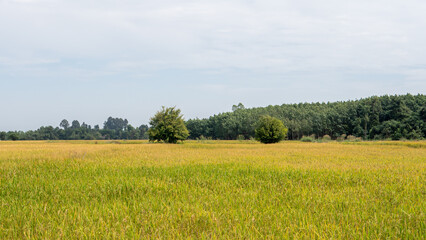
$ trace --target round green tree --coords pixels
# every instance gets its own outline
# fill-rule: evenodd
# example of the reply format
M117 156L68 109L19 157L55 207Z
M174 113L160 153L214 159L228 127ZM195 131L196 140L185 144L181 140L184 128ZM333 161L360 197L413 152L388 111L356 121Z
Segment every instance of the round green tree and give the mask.
M190 135L186 127L180 110L174 107L166 108L163 106L161 111L157 112L154 117L150 118L150 123L151 127L148 131L149 139L152 142L156 141L160 142L162 141L168 143L175 143L185 140Z
M15 141L19 140L19 135L18 137L17 133L10 133L8 137L9 140Z
M282 121L276 118L269 116L262 116L257 123L257 125L255 131L255 136L256 140L266 144L272 143L276 143L284 139L287 135L288 130L284 125Z

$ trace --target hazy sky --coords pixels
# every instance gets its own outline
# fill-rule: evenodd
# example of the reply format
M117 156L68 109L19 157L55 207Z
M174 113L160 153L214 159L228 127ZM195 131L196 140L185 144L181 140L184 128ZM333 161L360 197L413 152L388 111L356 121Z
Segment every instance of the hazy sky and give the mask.
M134 0L0 0L0 130L29 130L44 125L58 126L61 119L78 120L92 125L104 123L108 116L127 118L134 127L146 122L163 105L180 107L186 118L203 117L230 110L232 105L240 102L249 107L301 102L346 100L385 94L426 93L426 0L359 0L355 1L333 0L312 1L260 0L158 0L154 1Z

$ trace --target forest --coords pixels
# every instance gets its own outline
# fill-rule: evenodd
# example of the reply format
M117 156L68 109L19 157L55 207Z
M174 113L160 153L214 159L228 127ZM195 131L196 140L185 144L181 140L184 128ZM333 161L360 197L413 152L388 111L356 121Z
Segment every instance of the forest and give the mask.
M407 139L423 139L426 135L426 96L422 94L415 95L408 94L404 95L395 95L375 96L358 100L337 102L288 104L246 109L241 103L232 107L233 111L219 114L206 119L192 119L187 121L186 125L190 133L189 139L203 138L222 139L250 138L254 136L255 125L261 115L269 115L280 119L288 129L288 140L297 140L305 136L321 137L327 135L334 139L349 136L361 137L365 140L375 140L390 139L394 140Z
M231 112L222 113L203 119L189 119L185 123L190 134L189 139L221 139L225 140L238 139L250 139L254 137L254 130L257 122L261 116L267 115L279 118L288 129L288 140L297 140L305 136L320 138L327 135L334 139L350 136L358 137L367 140L379 140L390 139L394 140L409 139L424 139L426 135L426 96L422 94L415 95L407 94L405 95L395 95L375 96L358 100L335 102L287 104L254 108L245 108L243 104L234 105ZM70 123L65 119L61 121L58 127L46 126L33 131L18 131L0 132L0 140L73 140L118 139L148 139L148 125L142 125L134 128L126 119L109 117L104 123L102 128L98 125L93 126L74 120Z

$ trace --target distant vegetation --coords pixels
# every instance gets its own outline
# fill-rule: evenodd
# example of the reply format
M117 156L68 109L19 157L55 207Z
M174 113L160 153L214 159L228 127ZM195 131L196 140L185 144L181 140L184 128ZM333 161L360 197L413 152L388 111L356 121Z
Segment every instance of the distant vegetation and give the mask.
M29 131L25 132L21 131L7 132L0 132L0 140L89 140L112 139L148 139L148 125L142 125L136 128L128 123L127 119L109 117L104 123L102 130L97 124L93 127L85 123L80 124L79 121L75 120L70 123L65 119L60 122L60 127L53 128L52 126L42 127L35 131Z
M255 136L255 125L261 115L269 115L282 120L288 129L288 140L298 140L306 136L313 138L320 138L324 136L336 140L344 138L352 139L356 138L371 139L390 139L395 140L404 139L422 139L426 137L426 96L421 94L415 96L409 94L403 95L372 97L353 101L326 103L309 103L289 104L247 109L241 104L233 106L233 111L219 114L206 119L192 119L187 121L187 127L190 132L190 138L195 139L199 138L224 139L236 139L238 135L248 139Z
M298 140L309 136L312 140L319 139L345 140L360 139L371 140L390 139L394 140L407 139L424 139L426 135L426 96L422 94L414 95L400 95L373 97L352 101L325 103L310 103L288 104L247 109L241 103L232 107L232 112L221 113L205 119L189 119L185 124L188 130L190 139L251 139L255 137L255 131L256 123L261 116L268 115L280 119L288 129L288 140ZM93 127L75 120L70 123L65 119L60 123L60 127L42 127L35 131L24 132L20 131L0 132L0 140L79 140L102 139L148 139L148 126L133 127L126 119L109 117L101 129L97 124Z

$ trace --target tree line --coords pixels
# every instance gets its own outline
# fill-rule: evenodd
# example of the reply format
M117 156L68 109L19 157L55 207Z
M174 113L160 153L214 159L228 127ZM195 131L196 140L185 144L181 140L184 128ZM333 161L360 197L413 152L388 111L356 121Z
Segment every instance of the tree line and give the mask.
M246 109L243 104L234 105L231 112L220 113L205 119L190 119L186 123L191 139L203 138L220 139L247 139L255 137L255 124L261 116L268 115L280 119L288 129L288 139L297 140L305 136L321 137L327 135L334 139L350 135L368 140L395 139L424 139L426 135L426 96L422 94L415 95L407 94L405 95L395 95L375 96L358 100L322 103L310 103L288 104Z
M0 132L0 140L92 140L115 139L148 139L148 125L142 125L138 127L134 127L128 123L127 119L109 117L104 123L103 128L100 128L99 125L92 126L85 123L80 124L79 120L74 120L70 123L65 119L60 122L59 127L51 127L53 126L41 127L34 131L18 131Z
M426 96L422 94L415 95L407 94L405 95L395 95L375 96L358 100L336 102L287 104L246 109L243 104L234 105L231 112L222 113L203 119L190 119L184 123L189 132L189 139L200 139L204 138L229 140L234 139L249 139L255 137L256 124L261 117L267 115L277 118L282 121L288 130L287 138L291 140L297 140L305 136L311 136L318 138L325 136L335 139L345 136L352 136L370 140L391 139L395 140L404 139L424 139L426 135ZM66 120L61 121L58 127L49 126L26 132L20 131L0 132L0 140L85 140L118 139L148 139L148 125L142 125L138 127L134 127L128 123L127 119L109 117L101 129L99 125L92 126L75 120L70 123Z

